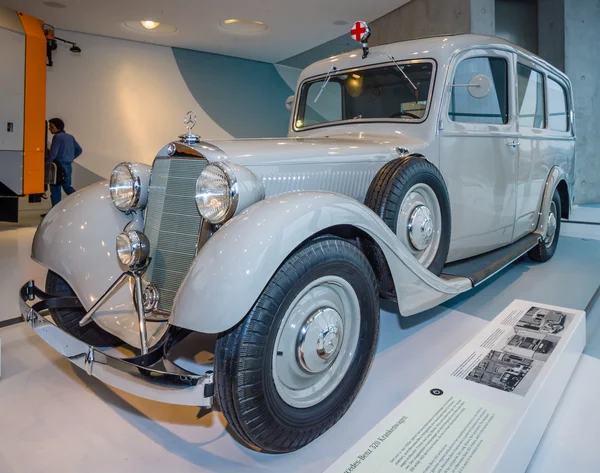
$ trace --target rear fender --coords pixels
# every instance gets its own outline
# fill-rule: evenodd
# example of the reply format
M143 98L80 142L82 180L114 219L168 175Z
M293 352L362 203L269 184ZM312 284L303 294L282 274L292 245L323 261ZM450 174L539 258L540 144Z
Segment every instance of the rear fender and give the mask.
M548 219L550 208L554 193L561 181L567 182L567 175L563 169L555 165L550 171L545 184L543 195L536 232L540 234L543 239L546 236ZM556 209L560 212L561 212L561 209ZM560 218L559 214L556 218Z
M134 229L143 230L143 221L141 213L127 215L115 208L111 201L108 182L104 181L85 188L73 194L51 209L38 228L34 237L32 249L32 258L41 265L61 276L70 285L87 311L104 293L126 268L122 267L116 255L115 244L116 238L131 221ZM130 284L124 283L94 315L94 321L105 330L133 346L139 348L139 328ZM154 345L163 334L167 324L148 323L149 345Z
M390 268L395 285L400 313L404 315L411 315L432 307L472 287L470 280L463 278L443 279L435 276L419 263L378 216L366 206L347 196L324 192L295 192L270 198L254 204L232 219L215 233L198 254L181 286L175 299L170 321L174 325L203 333L218 333L228 330L244 318L278 268L298 246L316 234L334 226L349 225L365 232L381 247Z

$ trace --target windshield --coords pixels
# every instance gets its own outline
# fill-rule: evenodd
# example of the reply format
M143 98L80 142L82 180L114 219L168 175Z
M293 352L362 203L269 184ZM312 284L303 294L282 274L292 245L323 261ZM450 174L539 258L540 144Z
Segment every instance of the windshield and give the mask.
M328 75L317 80L305 82L302 87L295 123L296 130L345 120L396 119L412 122L421 122L425 119L431 89L433 85L433 63L429 61L409 62L396 61L394 65L353 71L349 72L332 70Z

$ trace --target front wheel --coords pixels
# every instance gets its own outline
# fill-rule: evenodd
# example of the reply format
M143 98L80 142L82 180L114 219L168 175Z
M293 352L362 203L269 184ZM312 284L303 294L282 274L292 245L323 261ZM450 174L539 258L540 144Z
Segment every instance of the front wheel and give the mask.
M349 408L364 381L375 352L379 322L379 303L374 272L365 256L356 246L344 240L333 237L313 241L297 250L277 271L247 316L239 325L218 338L215 356L217 398L225 418L237 434L248 443L267 452L282 453L300 449L332 427Z
M79 322L85 314L85 309L67 308L65 309L50 309L50 314L57 326L71 335L90 345L98 347L113 347L120 344L121 340L115 336L103 330L93 321L83 327L79 326ZM46 292L51 295L62 297L72 297L76 295L73 290L64 279L52 271L48 271L46 282Z

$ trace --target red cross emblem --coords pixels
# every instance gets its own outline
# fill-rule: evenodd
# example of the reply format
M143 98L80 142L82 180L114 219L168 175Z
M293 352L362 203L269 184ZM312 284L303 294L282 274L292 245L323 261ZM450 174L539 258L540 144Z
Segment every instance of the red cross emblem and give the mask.
M368 37L370 32L367 24L362 21L357 21L353 27L350 32L353 39L358 42L364 42Z

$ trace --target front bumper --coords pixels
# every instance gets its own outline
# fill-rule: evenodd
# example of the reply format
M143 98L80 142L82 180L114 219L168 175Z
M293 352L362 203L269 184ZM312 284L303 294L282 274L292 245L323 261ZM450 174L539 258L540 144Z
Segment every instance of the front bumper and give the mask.
M121 358L111 355L100 349L89 345L65 332L39 313L52 308L60 308L62 302L73 308L73 301L68 301L69 298L56 298L45 293L36 287L33 281L29 281L21 288L19 297L21 317L44 341L74 364L84 370L90 375L111 386L143 398L166 403L211 408L213 403L214 387L212 370L200 375L182 370L171 363L165 364L170 368L165 368L163 348L170 346L167 342L161 344L146 355L129 358ZM40 302L30 305L36 297L41 298Z

